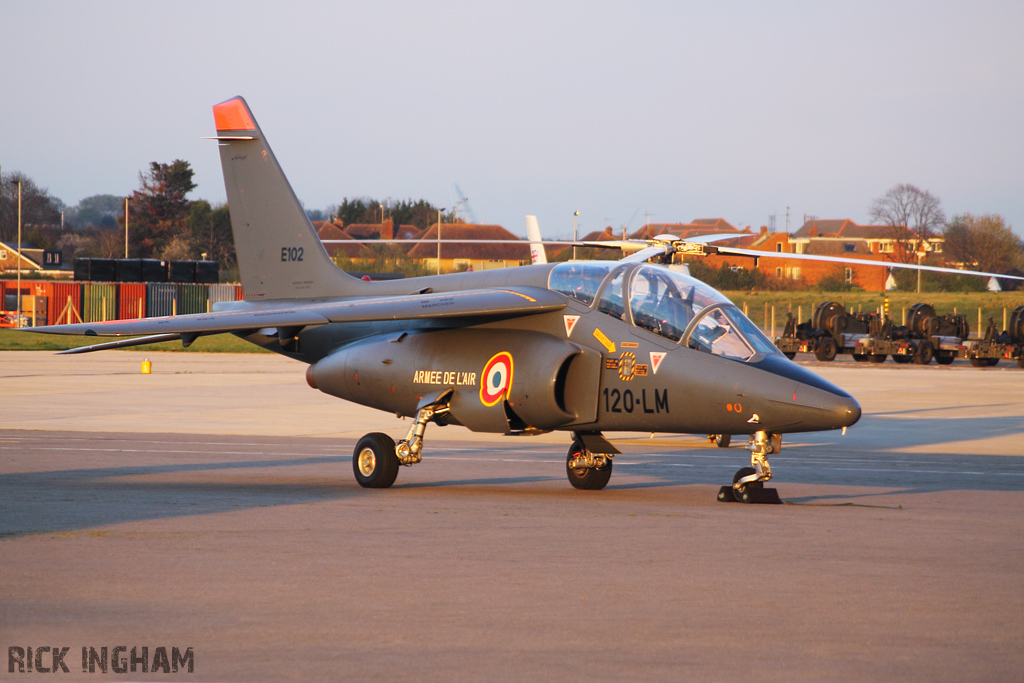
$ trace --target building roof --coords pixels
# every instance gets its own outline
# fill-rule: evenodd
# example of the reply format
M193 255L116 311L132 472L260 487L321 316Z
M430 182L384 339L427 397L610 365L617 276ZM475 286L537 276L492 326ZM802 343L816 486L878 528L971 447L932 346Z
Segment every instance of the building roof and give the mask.
M441 259L463 259L531 261L529 244L499 225L484 225L459 223L441 225ZM408 252L411 258L424 259L437 257L437 224L429 228L420 238L423 242L416 245ZM523 244L473 244L472 240L517 240Z
M815 219L806 222L793 235L793 239L807 239L813 237L822 237L826 238L886 240L893 238L893 227L886 225L859 225L848 219L835 219L823 220Z
M325 244L324 246L330 256L334 258L340 255L350 258L368 258L374 255L364 246L356 242L339 227L335 223L314 221L313 225L318 235L321 240L341 240L352 241L352 244Z
M662 234L669 234L683 239L701 235L733 232L741 234L736 228L723 219L696 219L688 223L651 223L644 226L629 236L632 239L646 240Z
M5 264L7 268L13 268L20 269L29 268L42 269L43 254L44 250L37 248L26 242L22 242L20 256L23 265L14 264ZM17 243L12 244L4 242L0 242L0 249L11 252L13 256L8 259L10 261L16 261L19 254L17 247Z

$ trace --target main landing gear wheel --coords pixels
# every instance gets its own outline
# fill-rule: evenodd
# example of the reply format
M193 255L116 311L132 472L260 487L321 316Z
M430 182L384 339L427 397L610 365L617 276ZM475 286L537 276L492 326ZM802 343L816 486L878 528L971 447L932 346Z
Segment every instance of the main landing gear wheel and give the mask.
M396 480L400 463L396 454L396 445L394 440L385 433L370 433L361 438L354 449L353 458L353 468L356 480L363 488L389 488Z
M612 471L612 461L607 458L601 458L604 465L592 467L573 467L574 462L586 457L588 453L582 441L578 439L572 443L567 454L566 470L568 479L574 488L582 490L601 490L608 484Z
M731 434L715 434L714 437L714 442L718 448L726 448L730 446L731 440Z

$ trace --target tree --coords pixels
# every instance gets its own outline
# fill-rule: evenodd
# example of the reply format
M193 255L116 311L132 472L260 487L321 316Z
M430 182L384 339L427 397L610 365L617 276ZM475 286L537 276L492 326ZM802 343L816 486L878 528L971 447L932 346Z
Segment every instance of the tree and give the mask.
M129 232L130 256L146 258L159 256L174 238L186 231L186 219L189 209L189 203L184 197L197 186L192 182L193 172L187 161L176 160L170 164L151 163L149 173L139 173L141 188L133 192L130 202ZM124 217L118 219L123 231Z
M391 218L396 226L412 224L422 231L438 221L438 208L425 200L403 200L398 202L380 201L370 198L364 197L353 199L345 198L341 205L337 206L334 217L345 225L356 223L374 224L382 222L382 218ZM441 215L442 222L455 222L455 211L450 211Z
M90 238L80 233L66 232L59 240L56 246L62 253L63 264L73 264L75 259L84 254L90 247Z
M988 214L977 216L968 213L955 216L946 227L943 233L945 240L944 254L947 260L986 272L1006 273L1013 269L1024 267L1024 244L1013 232L1010 226L1005 223L1002 217L996 214Z
M191 202L186 223L189 243L195 257L201 257L205 253L206 259L218 261L222 269L230 269L237 262L228 206L224 205L213 207L205 199Z
M104 195L94 195L83 199L75 206L70 208L66 213L65 219L67 223L72 224L77 228L82 229L89 227L107 227L116 228L117 224L116 218L123 215L125 198L119 196L106 194Z
M31 178L20 172L12 172L0 174L0 240L11 243L17 239L18 216L18 186L12 183L21 182L22 202L21 200L23 240L27 241L24 232L26 226L59 226L61 221L61 210L64 206L63 202L49 194L47 189L38 187Z
M870 216L873 221L890 227L890 234L894 244L893 257L897 262L908 263L913 262L919 247L933 238L945 219L940 200L929 192L910 184L902 183L893 187L884 196L874 200L869 210Z

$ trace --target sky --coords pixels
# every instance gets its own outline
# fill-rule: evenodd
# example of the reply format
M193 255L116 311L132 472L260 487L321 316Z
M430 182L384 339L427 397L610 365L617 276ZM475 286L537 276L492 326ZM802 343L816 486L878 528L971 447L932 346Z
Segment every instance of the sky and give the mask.
M898 183L911 183L939 197L946 213L999 213L1024 237L1024 3L1015 0L825 3L819 1L731 2L335 2L34 2L1 2L0 54L6 67L0 107L0 169L23 172L70 206L94 194L129 195L150 163L186 159L195 171L195 197L223 203L225 195L215 141L211 106L239 94L245 97L300 200L310 209L326 209L347 197L422 198L449 209L455 200L451 185L458 182L477 218L525 235L525 214L536 214L545 237L571 237L573 213L579 210L578 231L715 217L756 230L774 214L776 229L796 231L806 215L868 223L870 202Z

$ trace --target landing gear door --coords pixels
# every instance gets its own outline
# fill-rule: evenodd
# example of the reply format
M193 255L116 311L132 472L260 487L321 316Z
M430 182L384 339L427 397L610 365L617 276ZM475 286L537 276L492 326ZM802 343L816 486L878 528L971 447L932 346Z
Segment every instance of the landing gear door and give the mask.
M597 422L602 358L601 353L589 348L580 347L580 352L571 358L566 374L563 392L565 411L576 416L571 424L586 424Z

